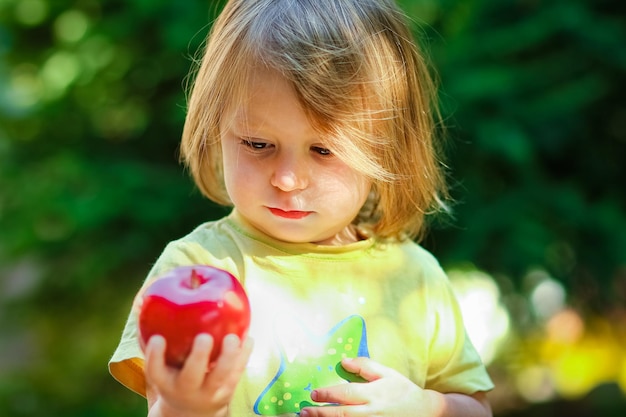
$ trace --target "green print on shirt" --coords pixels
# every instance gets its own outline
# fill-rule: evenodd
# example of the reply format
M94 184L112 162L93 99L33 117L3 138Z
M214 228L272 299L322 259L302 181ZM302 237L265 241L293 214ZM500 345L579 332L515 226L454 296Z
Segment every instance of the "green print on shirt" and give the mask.
M348 357L352 358L364 356L369 357L366 334L365 322L361 316L349 316L336 325L327 333L321 336L312 334L302 325L290 326L289 337L278 337L281 345L281 365L276 375L261 394L255 403L254 410L257 415L274 416L289 413L298 413L304 407L321 405L311 401L310 395L311 391L317 388L331 386L347 382L364 381L359 377L345 371L340 364L341 359Z

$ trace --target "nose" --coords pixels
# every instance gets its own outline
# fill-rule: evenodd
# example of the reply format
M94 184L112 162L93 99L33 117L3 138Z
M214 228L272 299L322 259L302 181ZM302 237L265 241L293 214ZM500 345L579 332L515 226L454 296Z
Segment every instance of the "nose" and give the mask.
M283 191L287 192L305 189L308 185L308 176L306 163L300 159L293 156L284 155L277 158L273 173L271 179L271 185Z

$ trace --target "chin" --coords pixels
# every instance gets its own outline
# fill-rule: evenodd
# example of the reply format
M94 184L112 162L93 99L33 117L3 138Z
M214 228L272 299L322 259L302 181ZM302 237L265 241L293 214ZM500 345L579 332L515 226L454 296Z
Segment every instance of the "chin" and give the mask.
M299 244L302 243L312 243L323 242L331 239L333 235L329 237L319 233L321 231L309 222L311 221L306 219L298 220L286 220L278 219L273 216L265 216L250 222L257 229L272 238L287 243Z
M270 236L277 240L287 243L299 244L304 243L310 243L315 242L318 240L317 239L313 237L302 236L286 235L288 234L282 235L270 234Z
M324 240L324 238L320 238L319 236L308 233L299 233L295 231L291 233L284 227L278 227L273 230L280 230L281 233L272 233L268 231L265 232L275 239L288 243L292 243L296 244L303 243L309 243L316 242Z

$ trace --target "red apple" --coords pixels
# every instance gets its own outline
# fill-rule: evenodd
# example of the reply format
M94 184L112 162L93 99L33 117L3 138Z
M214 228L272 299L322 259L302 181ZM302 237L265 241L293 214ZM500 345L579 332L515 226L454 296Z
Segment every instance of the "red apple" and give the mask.
M166 338L166 361L168 365L181 368L191 350L195 336L201 333L208 333L214 337L214 346L209 362L214 362L219 355L224 336L231 333L243 338L248 330L250 319L250 306L245 291L237 279L226 271L211 266L198 265L177 267L155 280L144 292L139 315L139 340L143 351L150 337L157 334Z

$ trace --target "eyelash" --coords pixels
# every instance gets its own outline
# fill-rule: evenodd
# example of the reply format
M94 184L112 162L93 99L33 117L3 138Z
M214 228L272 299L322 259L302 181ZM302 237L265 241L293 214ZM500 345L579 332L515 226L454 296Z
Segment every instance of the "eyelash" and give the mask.
M331 156L334 154L329 149L317 146L315 146L311 148L311 149L320 155L326 157Z
M264 142L256 142L251 140L245 139L241 139L241 144L252 149L257 150L261 150L267 148L268 144Z
M263 142L258 142L247 139L241 139L241 144L253 150L264 150L268 148L268 147L273 145ZM329 157L333 155L332 151L326 148L318 146L312 146L311 150L323 157Z

